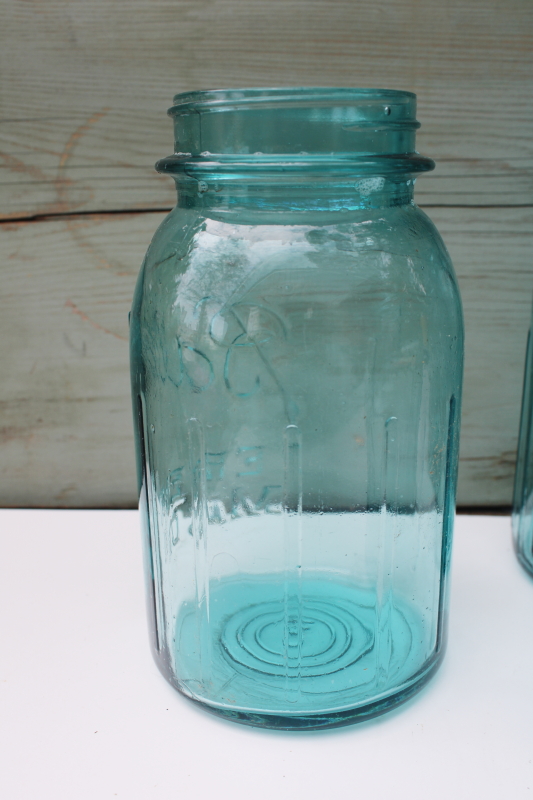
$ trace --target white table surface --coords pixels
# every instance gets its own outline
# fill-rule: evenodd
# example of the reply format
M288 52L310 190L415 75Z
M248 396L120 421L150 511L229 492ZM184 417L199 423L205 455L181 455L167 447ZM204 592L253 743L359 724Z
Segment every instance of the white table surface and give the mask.
M332 798L415 800L519 800L533 797L533 582L517 564L511 547L509 518L464 516L457 519L453 564L451 622L448 652L440 672L417 696L396 710L371 721L333 731L300 733L271 732L222 721L194 707L167 684L151 660L147 638L137 512L125 511L76 511L0 510L1 575L0 728L0 797L4 800L171 800L227 800L328 800Z

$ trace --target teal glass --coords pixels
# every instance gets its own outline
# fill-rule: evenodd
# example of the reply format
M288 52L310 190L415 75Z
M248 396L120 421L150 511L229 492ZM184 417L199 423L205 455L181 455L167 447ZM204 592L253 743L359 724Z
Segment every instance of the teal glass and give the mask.
M533 314L528 336L524 377L522 403L515 477L512 522L515 550L520 562L529 573L533 575L533 414L533 345L532 340Z
M451 261L431 220L413 203L414 176L434 165L415 151L416 97L408 92L358 89L252 89L178 94L170 111L175 126L176 154L159 162L156 169L175 178L178 202L154 236L140 274L131 315L131 364L149 605L155 659L164 675L179 691L211 712L245 724L290 730L332 727L368 718L400 704L427 681L441 661L446 639L447 580L454 512L462 369L463 335L461 303Z

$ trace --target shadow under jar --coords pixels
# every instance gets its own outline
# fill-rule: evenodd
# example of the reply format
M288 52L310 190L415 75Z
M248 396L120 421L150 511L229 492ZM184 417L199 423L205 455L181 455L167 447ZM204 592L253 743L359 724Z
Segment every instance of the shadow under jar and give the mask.
M176 153L156 166L176 180L179 202L157 231L140 272L131 315L131 366L149 606L155 658L164 675L182 693L214 713L245 724L284 729L308 729L339 726L371 717L403 702L429 679L442 657L446 635L447 578L454 510L462 370L463 330L460 298L450 259L433 223L413 203L414 176L434 164L415 152L416 97L408 92L364 89L249 89L178 94L169 112L175 124Z

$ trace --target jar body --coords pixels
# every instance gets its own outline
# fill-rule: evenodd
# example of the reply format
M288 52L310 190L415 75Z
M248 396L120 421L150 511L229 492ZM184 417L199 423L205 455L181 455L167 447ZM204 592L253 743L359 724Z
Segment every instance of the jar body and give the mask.
M529 330L525 365L523 391L514 491L512 522L515 550L520 562L529 573L533 575L533 441L532 437L533 423L533 345L532 341L533 315L532 323Z
M245 199L219 210L185 196L163 223L150 246L137 286L131 317L133 402L136 423L149 604L155 659L173 686L211 711L244 723L287 729L329 727L367 718L403 701L429 678L442 656L446 635L447 578L454 509L463 346L461 305L451 263L432 222L410 201L368 208L316 210L315 198L302 199L296 212L265 211L264 201L250 210Z

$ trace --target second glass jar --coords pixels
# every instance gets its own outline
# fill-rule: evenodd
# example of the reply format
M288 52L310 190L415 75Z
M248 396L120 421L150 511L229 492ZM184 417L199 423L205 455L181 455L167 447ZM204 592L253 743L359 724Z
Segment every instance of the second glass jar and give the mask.
M519 434L515 478L512 521L515 550L521 565L533 576L533 419L533 343L532 339L533 321L533 309L527 343Z

